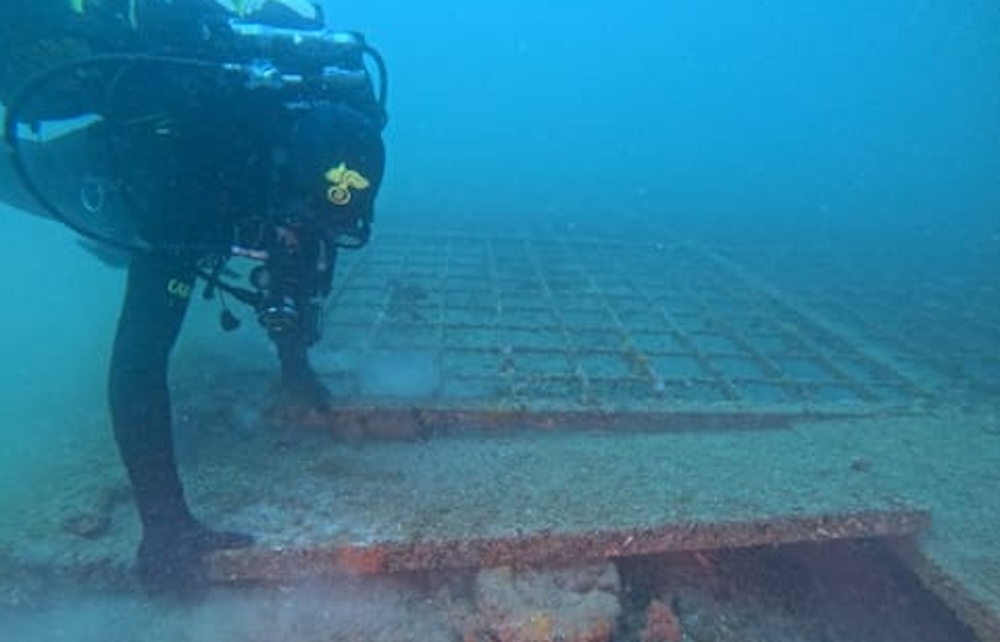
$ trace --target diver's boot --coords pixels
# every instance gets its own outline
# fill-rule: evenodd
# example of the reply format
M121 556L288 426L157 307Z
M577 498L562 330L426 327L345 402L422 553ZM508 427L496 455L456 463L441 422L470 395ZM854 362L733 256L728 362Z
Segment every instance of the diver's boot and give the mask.
M281 367L281 379L277 403L280 413L292 418L304 416L314 413L322 413L329 410L332 400L332 393L309 363L306 344L295 337L287 337L277 342Z
M211 530L193 517L187 505L174 458L172 440L169 430L144 435L150 443L145 444L129 433L116 434L132 484L135 501L142 525L143 536L137 553L137 572L143 588L150 594L171 593L180 596L196 596L208 588L208 578L203 559L205 555L217 550L250 546L254 539L247 535Z
M181 528L172 528L163 532L145 533L137 553L137 571L142 586L147 593L153 595L169 594L180 597L196 597L206 592L210 584L204 557L215 551L248 547L254 543L253 537L242 533L213 530L192 519Z
M282 404L287 408L301 412L323 412L329 410L332 400L332 393L318 375L313 372L308 372L282 376L280 386L280 396Z

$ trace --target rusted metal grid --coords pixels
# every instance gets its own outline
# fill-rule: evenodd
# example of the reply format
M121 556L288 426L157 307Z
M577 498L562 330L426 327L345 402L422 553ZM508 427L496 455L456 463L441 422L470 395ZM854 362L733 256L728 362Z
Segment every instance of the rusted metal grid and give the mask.
M765 252L744 249L720 250L769 280L840 327L843 333L889 353L902 369L920 377L926 387L954 399L957 394L978 395L992 401L1000 392L1000 283L996 276L996 266L1000 264L1000 250L992 243L959 251L912 248L842 249L797 248L769 249Z
M743 274L736 265L682 243L634 244L589 240L482 236L463 234L394 234L381 236L366 252L347 256L339 273L327 321L327 337L337 349L354 349L360 364L386 356L427 362L428 388L414 399L368 392L349 369L327 374L338 378L345 405L376 408L382 413L401 407L423 411L431 422L472 420L475 413L506 417L509 422L525 422L540 413L552 421L599 423L626 416L630 422L657 416L774 417L874 412L902 408L927 395L921 385L887 359L848 339L820 318L785 301L779 293Z

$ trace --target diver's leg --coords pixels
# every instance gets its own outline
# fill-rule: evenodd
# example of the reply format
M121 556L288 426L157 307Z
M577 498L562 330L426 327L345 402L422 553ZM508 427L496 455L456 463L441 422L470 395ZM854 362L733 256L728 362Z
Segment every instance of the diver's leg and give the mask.
M109 399L115 438L133 488L143 532L138 558L140 578L147 589L153 592L187 590L205 585L200 557L210 550L249 544L249 537L211 531L195 520L188 508L176 465L172 433L170 401L167 379L168 360L185 315L193 285L195 266L193 258L143 254L135 257L130 264L125 299L115 338L109 380Z
M129 270L125 301L120 316L112 355L109 385L111 413L116 440L133 484L141 519L146 530L154 531L179 520L190 520L174 460L169 392L167 386L168 358L181 326L188 304L194 270L189 261L142 255L135 258Z
M316 373L310 362L308 353L309 349L318 339L312 324L318 324L320 311L317 303L310 302L299 308L302 316L296 326L278 335L270 335L277 349L281 368L281 392L286 409L295 412L322 411L328 409L331 399L330 391Z
M324 247L323 252L325 258L321 268L316 267L316 261L307 261L298 267L302 272L296 282L296 286L291 293L299 313L296 323L281 333L272 332L270 336L277 349L281 368L281 385L283 400L288 409L294 411L322 411L328 409L331 399L330 391L316 373L309 360L309 349L322 338L322 301L331 291L333 274L336 258L336 249Z

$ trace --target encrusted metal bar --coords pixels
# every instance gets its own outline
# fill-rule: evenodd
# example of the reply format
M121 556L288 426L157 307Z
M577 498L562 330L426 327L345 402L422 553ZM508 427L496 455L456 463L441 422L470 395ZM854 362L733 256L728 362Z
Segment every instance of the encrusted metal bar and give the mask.
M345 574L368 575L403 572L440 571L509 565L543 566L683 551L704 550L850 538L902 536L915 534L929 526L929 514L914 510L892 511L874 511L799 517L787 516L730 522L666 524L656 527L584 532L548 532L489 538L441 539L363 544L340 543L301 548L249 548L215 553L210 559L210 577L217 582L276 582Z

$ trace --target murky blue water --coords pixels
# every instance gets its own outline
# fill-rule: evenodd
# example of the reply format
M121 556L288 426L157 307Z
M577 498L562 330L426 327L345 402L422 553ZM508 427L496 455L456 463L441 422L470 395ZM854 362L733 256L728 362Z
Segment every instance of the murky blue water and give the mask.
M388 170L377 206L375 244L379 229L428 232L447 230L600 237L643 243L661 236L679 237L722 248L773 283L809 301L820 283L839 282L814 259L863 256L865 280L851 284L862 296L870 285L870 320L880 327L897 324L926 361L981 351L973 379L982 404L1000 389L1000 342L996 280L1000 265L1000 6L990 2L821 0L556 2L460 0L368 0L356 3L326 2L330 27L361 30L388 60L390 74ZM0 409L0 504L15 505L56 478L63 462L73 462L95 442L108 448L103 380L124 274L95 261L63 227L4 208L0 213L4 241L0 328ZM214 322L194 315L185 346L214 340ZM39 625L29 639L94 639ZM886 305L884 291L899 297Z

